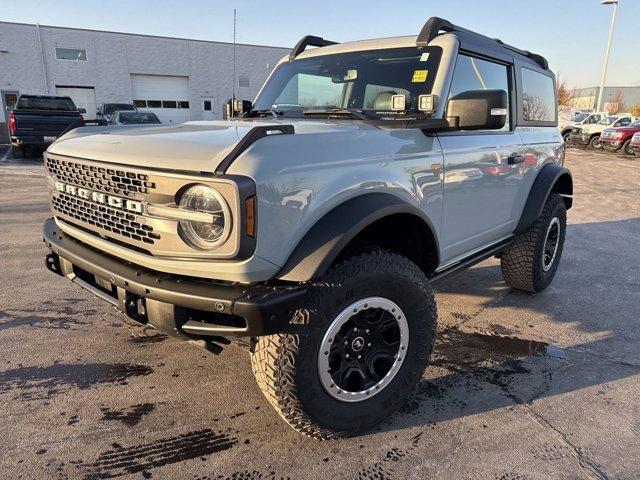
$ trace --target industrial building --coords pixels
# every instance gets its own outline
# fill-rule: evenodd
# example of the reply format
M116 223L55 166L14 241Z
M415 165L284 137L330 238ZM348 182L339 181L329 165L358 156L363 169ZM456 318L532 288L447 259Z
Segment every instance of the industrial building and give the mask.
M20 94L53 94L70 96L78 107L87 110L86 118L92 118L99 104L109 102L135 103L139 108L155 112L163 123L179 123L190 120L217 119L222 117L222 104L230 98L234 90L237 98L253 99L278 60L290 50L283 48L257 45L237 44L227 43L29 24L0 22L0 138L0 144L8 140L6 122L7 114Z

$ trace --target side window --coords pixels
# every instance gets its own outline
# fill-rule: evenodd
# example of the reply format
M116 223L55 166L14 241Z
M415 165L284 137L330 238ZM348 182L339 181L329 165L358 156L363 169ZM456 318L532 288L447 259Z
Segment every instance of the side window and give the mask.
M450 89L449 98L466 91L471 90L492 90L496 89L503 90L509 94L509 78L507 66L460 54L457 60ZM508 114L506 124L500 131L506 131L510 130L510 120ZM509 108L511 101L509 97Z
M631 121L631 119L627 117L626 117L617 121L614 125L614 127L622 127L630 125Z
M556 103L554 86L552 78L527 68L521 68L522 85L523 117L527 121L550 122L556 121Z

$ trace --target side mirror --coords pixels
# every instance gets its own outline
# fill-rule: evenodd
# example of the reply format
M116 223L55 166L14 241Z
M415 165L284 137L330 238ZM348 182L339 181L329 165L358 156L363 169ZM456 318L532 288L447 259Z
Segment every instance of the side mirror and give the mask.
M252 107L252 102L247 100L237 99L231 99L223 105L223 117L227 119L240 116L251 111Z
M461 93L449 99L447 106L446 117L453 120L457 128L461 130L495 130L503 128L506 122L508 111L508 98L507 93L503 90L469 90Z
M82 114L85 114L86 113L86 109L82 108L78 108L78 112Z

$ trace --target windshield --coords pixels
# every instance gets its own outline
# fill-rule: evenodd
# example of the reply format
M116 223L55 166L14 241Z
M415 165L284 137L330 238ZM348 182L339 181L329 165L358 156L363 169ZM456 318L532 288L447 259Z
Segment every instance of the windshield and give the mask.
M106 104L104 107L104 113L107 114L111 114L116 111L132 111L137 110L135 106L131 104Z
M608 125L614 122L618 117L612 116L604 117L604 118L598 122L598 124L603 125Z
M253 112L270 111L292 117L301 117L315 110L342 109L367 113L370 118L395 118L418 112L418 95L431 93L442 51L439 47L404 48L334 54L282 63L274 72L254 104ZM391 110L391 95L405 95L406 110L398 112Z
M158 118L154 113L148 112L130 112L126 111L120 113L118 117L118 122L124 124L159 124L160 122Z
M16 109L46 110L59 111L77 111L76 107L70 97L39 97L21 96L17 102Z
M588 114L580 113L581 114L576 114L571 120L571 121L576 122L580 122L587 118Z

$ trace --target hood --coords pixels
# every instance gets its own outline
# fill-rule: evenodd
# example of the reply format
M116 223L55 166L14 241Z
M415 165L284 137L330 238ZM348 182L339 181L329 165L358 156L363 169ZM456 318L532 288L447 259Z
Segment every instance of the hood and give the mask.
M168 169L197 172L213 172L226 156L253 127L260 126L293 125L297 135L324 133L365 129L377 129L372 125L342 121L323 121L290 119L289 121L280 120L270 121L195 121L173 126L155 126L151 127L127 126L84 127L73 130L56 141L47 149L50 153L78 158L160 169ZM257 141L269 141L267 137Z

